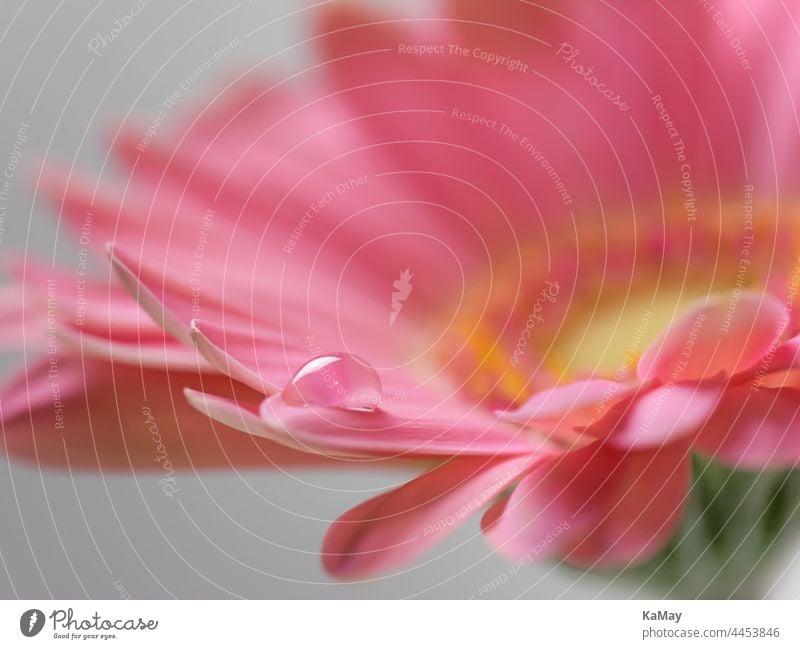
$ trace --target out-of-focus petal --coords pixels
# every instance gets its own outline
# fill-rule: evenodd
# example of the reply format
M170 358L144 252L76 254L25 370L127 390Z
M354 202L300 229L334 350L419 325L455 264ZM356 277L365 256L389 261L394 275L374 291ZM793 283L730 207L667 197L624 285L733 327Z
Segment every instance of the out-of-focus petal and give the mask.
M644 353L638 364L637 372L641 380L656 379L666 383L701 379L719 374L732 375L757 363L770 349L783 334L788 323L786 311L780 300L768 294L743 292L738 300L717 301L691 309L670 326Z
M113 366L99 361L82 361L77 357L60 356L40 362L7 383L0 392L3 445L7 455L40 465L83 470L136 470L169 472L173 469L232 468L316 465L326 461L261 439L247 436L212 422L187 404L182 393L183 385L203 386L231 397L233 386L228 378L208 376L201 379L196 375L139 369L121 364ZM235 389L240 402L252 402L259 395L240 385Z
M586 426L609 409L615 403L628 395L637 388L637 384L626 384L610 380L595 379L575 381L565 385L538 392L516 410L503 413L504 418L522 424L540 424L553 423L563 425Z
M496 460L485 458L455 458L440 465L399 488L371 499L350 510L334 522L324 540L322 553L325 569L335 577L343 579L363 578L398 568L414 560L483 509L486 503L496 497L510 483L519 479L530 466L544 458L515 457Z
M62 327L57 337L75 351L76 355L86 355L113 362L130 364L136 366L178 371L211 371L211 365L194 350L169 337L155 336L143 336L137 339L117 340L104 336L88 333L68 327Z
M680 383L648 389L626 401L618 404L602 419L587 428L585 432L596 437L606 439L609 444L621 448L655 448L684 436L690 436L697 432L719 405L723 387L718 383L706 383L702 384Z
M681 516L690 481L689 444L683 440L652 451L624 451L594 443L538 466L518 484L510 497L496 504L486 513L483 523L486 535L496 549L514 560L532 560L554 556L562 556L581 566L621 566L644 562L660 549L675 531Z
M800 463L800 388L762 388L752 389L749 385L728 389L720 401L720 406L704 427L697 441L698 450L734 467L751 470L796 468Z

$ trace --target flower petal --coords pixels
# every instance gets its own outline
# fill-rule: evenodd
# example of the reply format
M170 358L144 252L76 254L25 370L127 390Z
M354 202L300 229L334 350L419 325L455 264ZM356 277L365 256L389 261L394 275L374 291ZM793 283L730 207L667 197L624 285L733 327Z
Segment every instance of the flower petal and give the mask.
M800 336L794 336L778 346L772 358L767 363L765 358L764 368L756 367L756 371L763 371L767 373L779 372L787 370L800 369Z
M746 292L735 302L716 302L706 305L699 305L674 322L665 333L646 350L639 362L637 372L642 381L656 379L667 383L681 380L694 380L714 376L721 372L731 375L754 365L766 354L783 333L788 321L784 305L773 295Z
M186 404L181 391L183 385L198 385L201 381L196 374L170 373L96 361L83 361L79 358L64 355L43 360L7 383L0 391L0 405L5 453L36 464L68 469L162 471L169 473L171 469L232 468L316 465L326 460L289 449L262 439L245 436L211 422ZM231 382L225 377L205 376L201 385L229 395L234 394ZM239 401L252 401L260 396L239 385L236 389Z
M181 273L169 263L163 265L139 256L119 245L108 248L112 263L123 284L150 316L175 338L190 347L196 346L191 334L191 321L202 319L203 323L224 323L225 337L233 340L232 331L251 332L249 341L240 335L234 349L223 347L229 354L251 347L263 339L285 340L295 349L305 349L303 356L290 357L291 364L297 367L312 345L326 354L346 348L380 366L402 365L416 358L415 346L389 344L384 337L374 335L376 321L381 323L381 331L387 331L387 308L383 304L376 306L354 287L338 290L332 286L337 274L315 273L321 279L312 286L299 283L284 286L280 278L272 278L268 281L255 281L254 268L232 270L233 265L223 261L203 267L202 291L199 297L192 288L191 270ZM288 371L268 378L266 383L285 383L292 374ZM298 331L306 335L305 341L299 342ZM205 346L206 351L213 354L211 347Z
M596 437L606 439L608 443L620 448L638 448L657 447L670 442L680 437L690 435L698 431L719 405L722 386L716 383L692 384L667 385L645 390L613 408L602 420L586 428L585 432Z
M332 524L324 540L322 551L324 566L329 573L340 579L362 578L395 569L413 560L436 544L478 512L510 483L518 479L530 465L542 459L525 456L495 460L488 458L455 458L438 466L399 488L371 499L350 510Z
M107 249L113 267L121 281L145 312L168 333L186 345L190 346L192 341L186 327L182 321L182 317L192 312L191 299L175 294L173 299L168 305L159 300L154 291L154 286L146 284L138 275L135 257L118 247L113 247L109 245Z
M697 447L703 452L729 465L749 470L778 469L797 467L800 462L800 389L787 387L774 389L763 387L753 391L748 385L727 390L721 400L719 408L703 429L697 441Z
M202 356L198 355L196 351L186 347L175 340L165 336L143 336L137 340L114 340L104 336L91 334L66 325L58 333L58 338L74 349L77 356L85 354L110 361L125 363L139 367L150 367L159 369L209 371L211 367Z
M298 367L308 355L307 349L298 341L291 343L292 336L288 331L283 337L274 333L269 337L242 330L235 327L222 327L203 321L194 320L191 324L191 335L199 351L215 369L265 394L272 394L291 378L292 368Z
M488 539L496 549L514 560L531 560L564 555L570 562L583 566L622 566L645 561L661 548L673 534L680 520L690 480L689 445L685 440L652 451L623 451L595 442L537 467L517 485L510 497L492 507L484 517L483 526Z
M302 445L299 441L282 429L269 427L261 418L257 410L228 397L207 393L190 388L184 388L184 395L190 406L212 419L237 430L256 437L267 439L288 448L314 453L311 449ZM347 455L342 453L339 457Z
M505 419L522 424L535 424L556 423L580 426L588 425L607 408L628 395L636 388L636 384L626 384L611 380L593 379L591 380L581 380L536 393L517 410L503 413Z
M283 430L310 452L356 453L380 457L392 457L398 455L413 457L435 457L458 455L511 455L537 452L551 445L543 439L536 440L532 431L525 431L518 426L498 419L490 413L474 407L470 410L465 408L463 403L453 404L414 400L412 395L407 401L384 402L377 410L369 411L314 406L300 407L287 405L279 394L262 402L260 409L261 418L270 430Z

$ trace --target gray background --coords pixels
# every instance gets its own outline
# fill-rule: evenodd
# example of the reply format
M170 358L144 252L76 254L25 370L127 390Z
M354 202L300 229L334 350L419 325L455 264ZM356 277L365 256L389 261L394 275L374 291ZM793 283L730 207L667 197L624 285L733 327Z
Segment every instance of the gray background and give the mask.
M323 572L316 554L328 522L356 503L413 475L402 471L356 474L243 472L180 476L181 500L166 498L153 475L100 476L39 471L0 459L0 597L185 598L470 597L492 579L504 582L486 597L628 597L637 594L632 586L558 570L549 565L527 566L515 573L500 559L490 554L474 520L415 566L399 574L359 584L333 584ZM238 36L243 43L200 80L181 104L219 82L227 71L270 59L270 66L287 71L307 65L314 55L308 46L290 47L309 36L307 6L320 3L286 0L243 3L151 1L110 46L93 56L87 45L95 32L106 34L135 6L136 0L109 2L34 0L3 0L0 34L0 161L6 161L21 121L31 124L23 156L28 165L47 155L102 175L110 174L101 140L108 127L131 113L147 125L163 102L186 76L215 51ZM58 239L51 214L37 200L20 172L14 181L1 251L26 250L52 259L73 252L70 243ZM790 547L772 596L797 597L800 593L800 568ZM180 116L182 104L169 117Z

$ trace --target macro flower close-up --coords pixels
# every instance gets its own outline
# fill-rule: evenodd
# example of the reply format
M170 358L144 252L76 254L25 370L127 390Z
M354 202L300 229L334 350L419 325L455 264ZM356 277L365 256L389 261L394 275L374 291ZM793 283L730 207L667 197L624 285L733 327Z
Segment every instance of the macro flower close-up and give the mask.
M73 112L68 101L54 109L57 129L33 138L14 116L3 125L25 148L5 188L29 196L30 224L16 225L18 246L2 241L5 266L3 327L9 367L0 394L3 446L10 467L59 481L50 491L106 493L103 506L79 505L80 533L67 531L61 544L93 545L113 578L114 542L83 532L118 523L139 566L125 577L146 596L328 596L491 598L544 597L763 598L793 593L800 498L800 120L794 100L800 93L800 6L796 2L569 0L450 0L401 6L338 0L274 12L303 21L290 45L275 44L283 16L260 25L226 13L186 28L185 44L226 24L236 39L214 37L143 110L151 81L183 56L180 44L158 52L141 80L125 71L166 22L152 24L128 55L120 50L156 8L147 6L89 42L92 67L124 80L131 99L86 120L77 148L101 145L94 159L56 146ZM153 544L186 568L192 594L146 559ZM114 492L134 486L144 524L114 501ZM67 596L103 597L103 587L82 587ZM29 538L20 503L9 507ZM85 561L70 566L79 585ZM191 552L208 544L207 560Z

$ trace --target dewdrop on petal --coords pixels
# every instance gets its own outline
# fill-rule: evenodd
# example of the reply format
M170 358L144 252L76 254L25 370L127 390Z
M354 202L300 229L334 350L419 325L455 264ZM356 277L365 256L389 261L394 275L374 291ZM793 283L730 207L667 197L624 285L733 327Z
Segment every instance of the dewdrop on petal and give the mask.
M283 400L289 405L298 406L312 405L345 409L370 411L376 409L384 396L381 381L376 370L365 361L353 355L345 353L337 353L317 357L304 364L294 375L282 393Z

